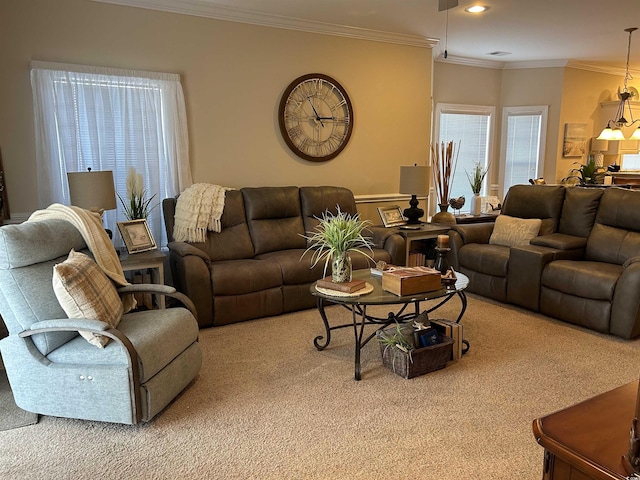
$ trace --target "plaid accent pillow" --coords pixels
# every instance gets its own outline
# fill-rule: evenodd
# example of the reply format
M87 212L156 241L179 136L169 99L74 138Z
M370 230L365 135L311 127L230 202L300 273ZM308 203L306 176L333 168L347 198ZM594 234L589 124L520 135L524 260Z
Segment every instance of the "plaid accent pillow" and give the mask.
M108 323L114 329L119 323L123 313L123 304L112 282L95 262L89 257L72 249L67 259L63 263L55 265L53 269L53 289L61 306L69 318L84 318L98 320ZM81 331L80 334L92 344L100 348L104 348L110 338L100 335Z

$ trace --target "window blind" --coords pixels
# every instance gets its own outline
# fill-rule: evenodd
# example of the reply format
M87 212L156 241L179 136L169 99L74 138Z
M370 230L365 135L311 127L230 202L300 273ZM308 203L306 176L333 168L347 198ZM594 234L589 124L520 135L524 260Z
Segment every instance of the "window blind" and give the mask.
M126 180L130 167L143 176L147 198L153 197L151 204L156 206L147 219L151 231L158 245L166 245L166 236L162 223L160 202L164 197L174 196L191 184L185 108L180 76L173 74L134 71L41 62L32 62L31 76L34 102L39 201L41 209L54 202L69 204L69 194L66 173L87 170L113 170L116 193L127 202ZM119 201L118 210L104 212L105 225L117 233L116 222L126 220L122 206ZM122 239L116 234L114 238L115 247L122 246Z

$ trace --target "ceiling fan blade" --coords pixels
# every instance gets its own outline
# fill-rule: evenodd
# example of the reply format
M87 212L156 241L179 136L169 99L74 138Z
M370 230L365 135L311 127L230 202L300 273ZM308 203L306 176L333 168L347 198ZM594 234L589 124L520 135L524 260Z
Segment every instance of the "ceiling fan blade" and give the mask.
M458 0L438 0L438 11L442 11L450 9L458 6Z

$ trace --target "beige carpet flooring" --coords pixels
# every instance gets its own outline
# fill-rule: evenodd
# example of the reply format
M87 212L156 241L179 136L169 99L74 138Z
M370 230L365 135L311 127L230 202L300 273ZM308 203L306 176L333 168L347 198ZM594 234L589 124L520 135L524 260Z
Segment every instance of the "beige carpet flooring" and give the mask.
M136 427L45 417L38 424L0 433L0 479L135 479L468 479L540 480L544 449L537 445L531 432L531 420L638 378L640 361L640 344L598 334L518 309L471 296L463 324L472 348L463 359L448 364L448 368L406 381L381 365L379 347L371 342L363 353L363 381L353 381L353 337L349 328L335 333L329 349L318 353L311 340L322 331L319 315L313 310L201 331L204 365L198 380L152 422ZM347 312L338 306L328 310L331 318L351 319ZM458 306L450 303L442 316L452 319Z
M18 428L36 423L38 419L37 415L20 409L15 403L2 362L0 360L0 432L14 428Z

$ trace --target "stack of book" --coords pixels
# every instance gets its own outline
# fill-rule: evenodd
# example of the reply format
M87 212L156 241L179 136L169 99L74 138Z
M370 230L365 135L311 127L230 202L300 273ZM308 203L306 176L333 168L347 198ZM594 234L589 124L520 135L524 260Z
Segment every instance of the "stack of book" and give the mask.
M463 336L464 334L463 325L451 320L445 319L435 319L430 321L430 325L442 334L452 338L454 343L453 342L452 361L461 358L464 352L463 343Z
M363 280L353 280L349 282L344 282L336 283L332 281L331 277L326 277L317 281L316 286L320 288L342 292L347 293L352 293L362 289L366 286L366 282Z

